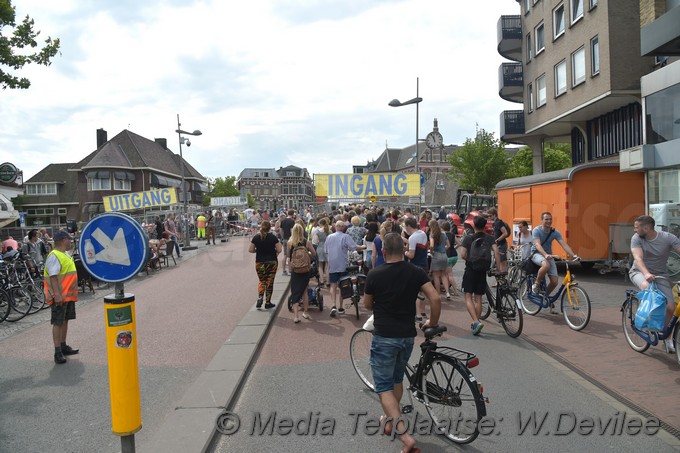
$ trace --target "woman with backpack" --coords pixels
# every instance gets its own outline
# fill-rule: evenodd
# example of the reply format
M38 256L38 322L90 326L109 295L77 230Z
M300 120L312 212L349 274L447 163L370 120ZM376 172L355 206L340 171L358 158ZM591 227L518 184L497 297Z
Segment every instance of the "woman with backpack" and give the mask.
M448 263L448 258L446 252L451 246L447 235L443 234L437 220L431 219L428 225L430 233L429 242L429 250L432 255L430 270L432 274L433 282L435 288L439 295L441 287L445 288L446 296L447 301L451 299L451 295L449 292Z
M256 253L256 271L259 279L258 290L258 298L256 304L257 309L261 308L264 299L266 295L265 309L270 309L275 307L271 300L275 277L278 265L278 256L282 250L282 245L278 238L271 231L271 223L268 221L263 221L260 226L260 232L252 238L249 248L249 253Z
M311 262L316 255L312 242L306 239L304 228L300 223L296 223L292 228L291 237L288 244L289 251L290 283L291 297L294 315L294 323L299 323L300 319L298 316L300 300L302 301L303 307L302 317L306 319L312 319L308 313L308 297L307 288L310 280Z

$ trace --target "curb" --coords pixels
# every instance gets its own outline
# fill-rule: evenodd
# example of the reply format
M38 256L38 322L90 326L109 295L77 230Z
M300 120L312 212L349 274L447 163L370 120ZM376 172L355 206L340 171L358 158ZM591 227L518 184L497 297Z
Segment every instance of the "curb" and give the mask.
M221 413L232 409L259 354L260 347L268 335L273 323L285 301L290 282L289 276L277 275L271 300L278 300L277 307L272 311L257 310L254 306L244 316L204 370L184 394L174 412L166 417L159 429L141 451L158 452L180 452L195 451L208 452L213 450L221 435L216 429L216 420Z

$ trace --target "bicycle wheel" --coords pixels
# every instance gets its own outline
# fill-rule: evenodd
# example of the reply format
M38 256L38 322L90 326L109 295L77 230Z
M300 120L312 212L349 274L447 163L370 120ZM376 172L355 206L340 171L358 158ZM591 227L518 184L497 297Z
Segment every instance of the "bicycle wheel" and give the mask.
M561 308L565 321L570 328L576 331L579 331L586 327L590 319L591 313L591 303L588 295L581 287L572 285L565 289L561 297Z
M18 321L27 315L31 307L31 298L28 292L26 292L22 287L13 287L9 289L10 311L6 319L7 321L12 322Z
M47 305L43 289L38 287L34 285L27 286L25 289L29 294L31 298L31 306L29 312L29 314L35 313L43 308Z
M429 415L438 428L437 433L446 437L449 441L459 444L466 444L475 440L479 433L478 428L478 421L486 415L486 409L477 382L467 368L459 361L443 357L438 357L433 359L431 363L422 376L421 389L424 403Z
M642 353L646 351L651 345L643 338L637 334L633 327L633 321L640 302L636 297L632 297L624 303L622 310L622 325L625 338L629 345L634 351Z
M680 254L676 253L675 251L671 251L667 263L667 270L670 277L674 277L680 273Z
M520 299L525 312L526 313L533 316L539 313L542 307L542 306L537 304L530 300L528 296L530 289L531 280L528 277L523 279L519 286L518 292L517 292Z
M360 297L358 293L355 293L352 298L352 302L355 308L357 321L359 319L360 319L359 307Z
M350 343L350 355L353 368L361 380L371 391L375 391L369 360L370 358L370 352L373 335L372 332L364 329L359 329L352 335Z
M7 317L10 311L11 307L10 298L8 293L4 289L0 289L0 322L4 321Z
M678 361L679 365L680 363L680 323L676 323L674 330L673 338L675 350L676 350L676 357Z
M516 339L521 333L523 328L523 313L517 306L515 299L517 296L511 293L509 294L504 294L501 300L500 308L498 308L500 321L504 329L509 336Z
M480 319L484 320L487 319L491 312L491 306L495 306L495 298L490 288L487 283L485 297L482 298L482 308L481 312Z

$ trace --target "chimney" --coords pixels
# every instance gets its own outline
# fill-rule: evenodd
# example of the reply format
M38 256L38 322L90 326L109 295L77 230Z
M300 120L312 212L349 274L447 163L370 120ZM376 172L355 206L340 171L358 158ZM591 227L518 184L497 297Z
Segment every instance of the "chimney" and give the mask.
M167 149L167 139L165 138L155 138L154 141L165 149Z
M97 149L99 148L108 141L107 136L107 132L103 128L99 128L96 132L97 138Z

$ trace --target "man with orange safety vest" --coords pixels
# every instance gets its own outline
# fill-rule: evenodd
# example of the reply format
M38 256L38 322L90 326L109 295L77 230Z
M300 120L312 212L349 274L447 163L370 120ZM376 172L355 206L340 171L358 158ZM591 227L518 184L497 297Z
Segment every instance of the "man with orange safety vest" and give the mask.
M68 321L76 318L75 303L78 298L78 279L74 260L66 253L71 247L72 236L67 232L59 229L53 236L54 248L46 258L44 270L44 289L47 302L51 307L51 319L53 340L55 349L54 356L55 363L62 364L66 362L65 356L76 354L80 351L66 344L66 338L68 330Z
M205 239L206 235L206 218L204 212L200 212L198 216L196 218L196 225L197 233L196 235L197 239Z

